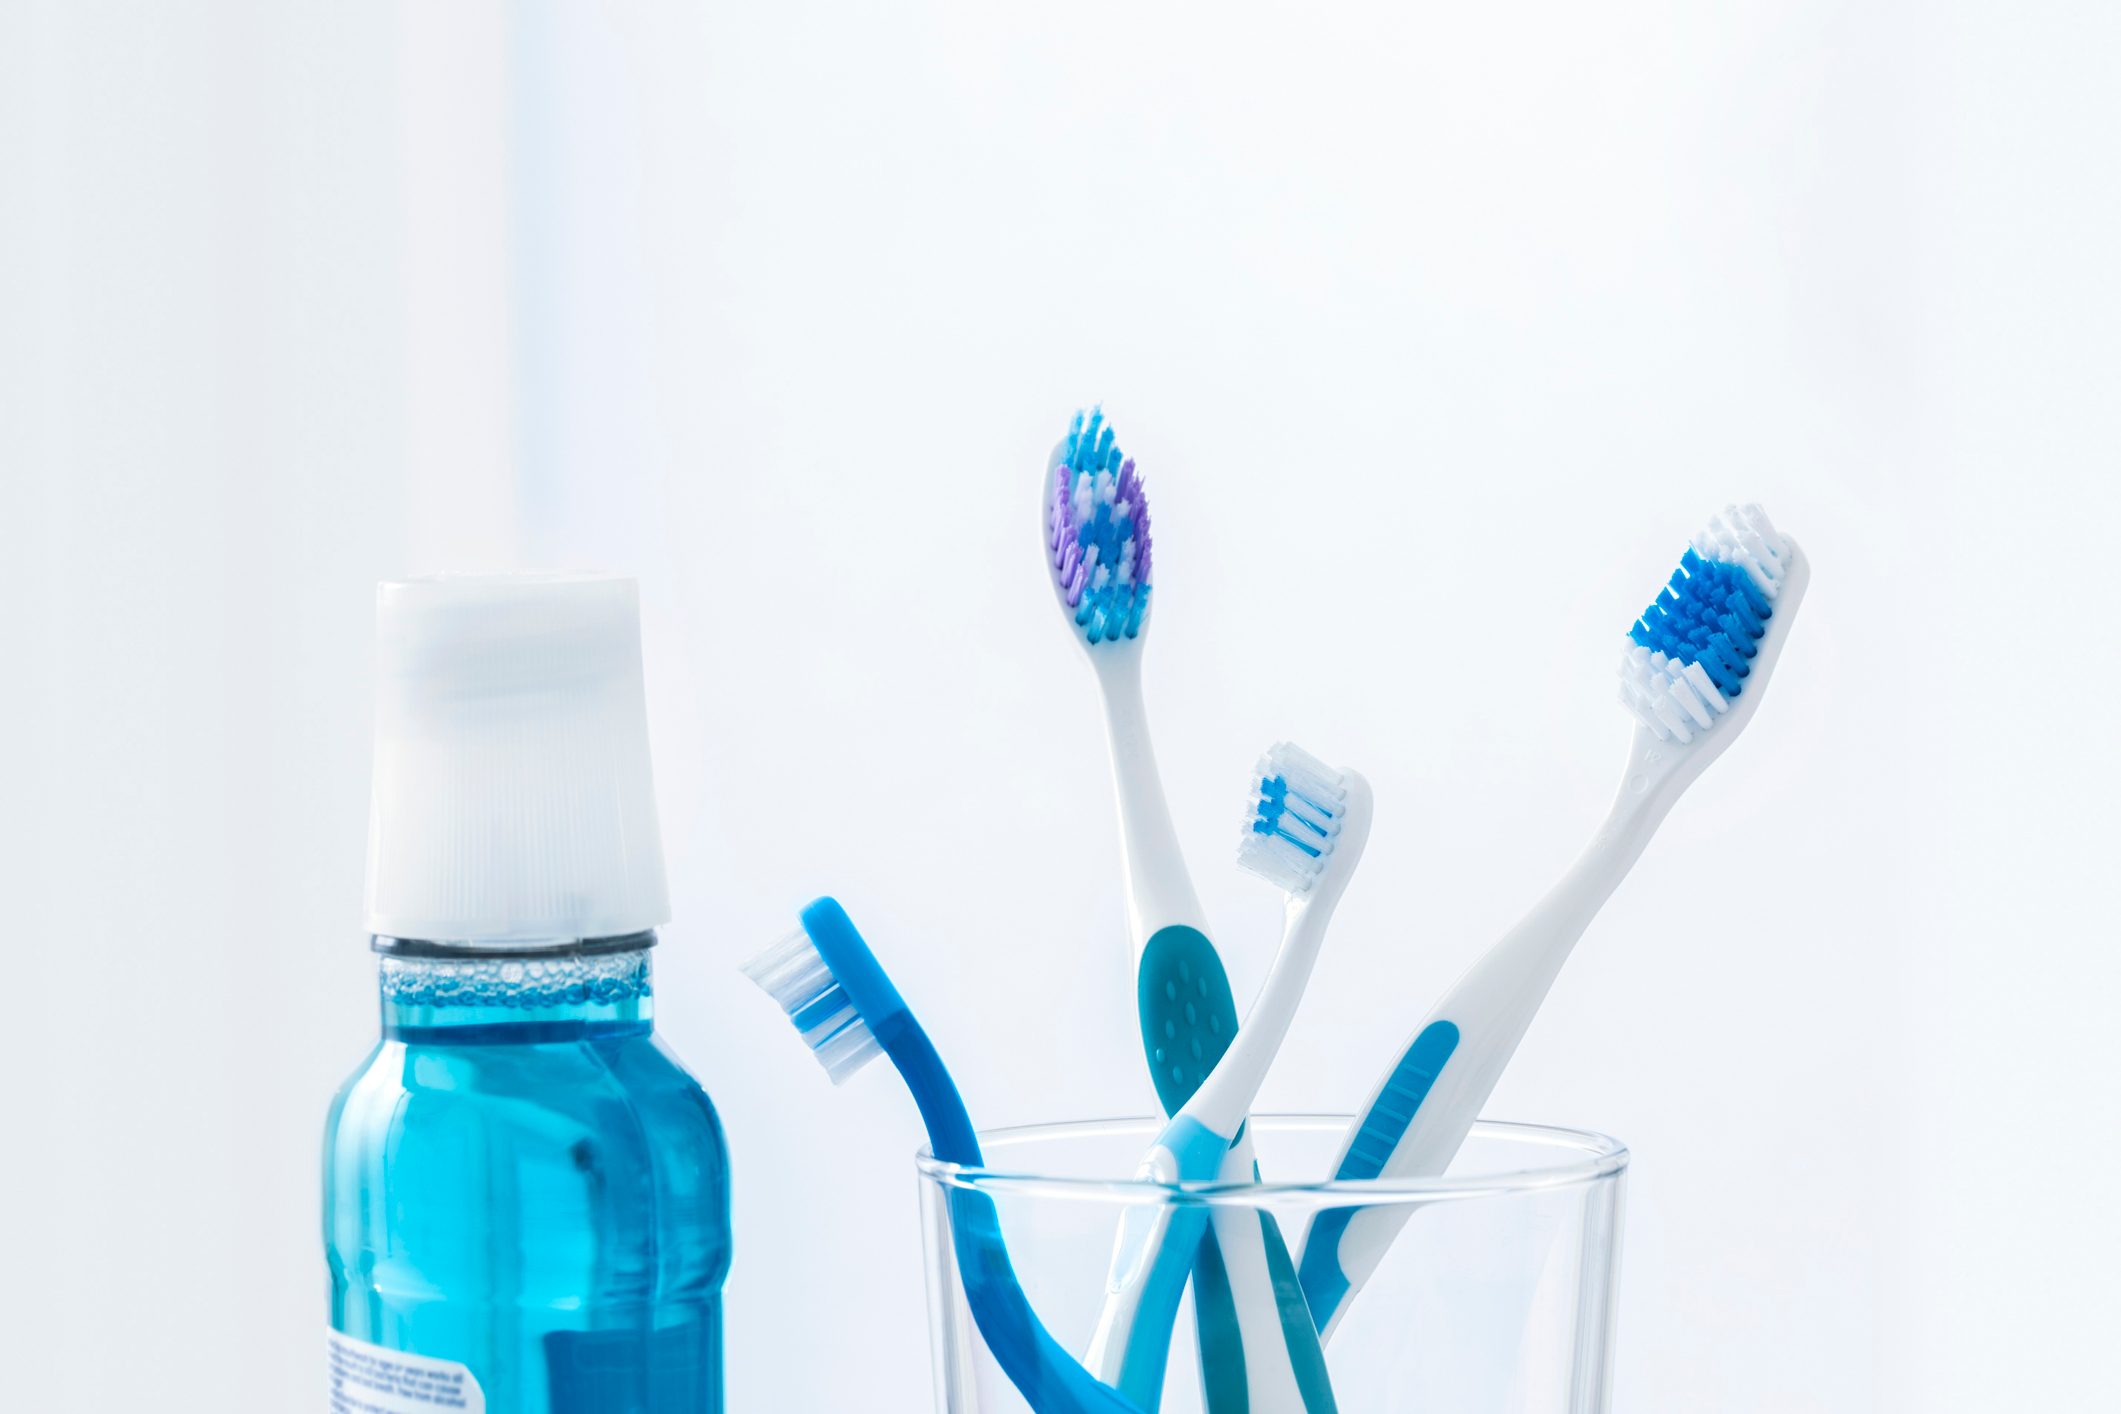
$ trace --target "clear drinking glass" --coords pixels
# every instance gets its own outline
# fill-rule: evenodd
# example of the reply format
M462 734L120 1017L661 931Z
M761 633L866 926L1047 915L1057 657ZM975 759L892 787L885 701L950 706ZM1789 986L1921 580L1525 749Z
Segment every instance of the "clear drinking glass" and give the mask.
M1089 1344L1121 1219L1132 1206L1186 1203L1272 1214L1293 1252L1316 1216L1337 1209L1392 1208L1408 1221L1333 1333L1325 1351L1338 1409L1344 1414L1598 1414L1608 1409L1615 1287L1627 1150L1602 1134L1496 1121L1477 1123L1447 1175L1432 1179L1343 1182L1270 1181L1282 1176L1328 1174L1351 1119L1345 1116L1254 1116L1251 1122L1265 1184L1162 1187L1130 1178L1163 1122L1136 1118L1009 1129L981 1135L987 1168L972 1170L918 1155L938 1409L946 1414L1022 1414L1029 1408L990 1355L967 1308L953 1245L951 1194L971 1189L993 1200L1014 1267L1035 1310L1061 1344L1079 1353ZM1194 1414L1204 1408L1189 1296L1174 1335L1161 1407L1143 1414Z

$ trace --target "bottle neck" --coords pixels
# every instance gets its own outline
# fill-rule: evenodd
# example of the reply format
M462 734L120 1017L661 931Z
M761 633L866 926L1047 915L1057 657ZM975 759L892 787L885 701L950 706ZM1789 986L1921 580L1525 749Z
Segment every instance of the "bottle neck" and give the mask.
M381 1026L386 1039L411 1043L460 1045L562 1042L648 1032L653 1026L652 934L617 947L577 944L503 952L487 948L378 939Z

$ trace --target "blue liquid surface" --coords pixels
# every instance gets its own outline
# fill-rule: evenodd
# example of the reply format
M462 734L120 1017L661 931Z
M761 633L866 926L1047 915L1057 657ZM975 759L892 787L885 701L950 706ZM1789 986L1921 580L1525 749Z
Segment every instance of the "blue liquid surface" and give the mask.
M720 1414L723 1403L720 1291L730 1258L728 1163L721 1127L703 1090L654 1036L645 953L544 962L383 960L384 1039L334 1100L325 1137L324 1226L333 1328L360 1341L465 1364L483 1387L488 1414Z

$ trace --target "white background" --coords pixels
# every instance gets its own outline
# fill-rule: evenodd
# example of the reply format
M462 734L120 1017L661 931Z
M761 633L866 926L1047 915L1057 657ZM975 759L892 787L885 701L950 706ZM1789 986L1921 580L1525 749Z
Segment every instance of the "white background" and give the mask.
M1684 804L1572 961L1490 1110L1611 1130L1635 1149L1616 1408L1643 1412L2110 1409L2117 1245L2114 658L2121 10L2093 4L1077 5L162 5L12 0L0 14L0 878L6 925L0 1333L10 1409L318 1408L324 1277L317 1241L317 1140L326 1098L374 1037L372 965L360 933L373 581L432 567L599 564L641 576L661 799L679 912L659 958L663 1026L718 1100L737 1160L739 1256L728 1307L733 1410L925 1409L928 1375L907 1105L879 1075L835 1094L735 968L826 889L847 899L925 1011L984 1124L1143 1110L1095 698L1043 585L1033 527L1043 457L1074 405L1102 398L1148 478L1159 538L1149 692L1177 817L1243 995L1257 983L1278 917L1270 892L1230 867L1238 792L1255 753L1285 735L1374 779L1379 830L1263 1108L1347 1108L1437 993L1567 862L1607 802L1628 734L1609 682L1619 636L1707 511L1757 497L1809 548L1816 581L1770 703Z

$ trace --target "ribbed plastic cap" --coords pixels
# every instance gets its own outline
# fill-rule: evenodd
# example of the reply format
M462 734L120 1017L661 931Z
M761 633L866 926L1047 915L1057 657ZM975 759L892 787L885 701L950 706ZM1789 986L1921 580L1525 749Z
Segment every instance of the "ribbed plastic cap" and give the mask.
M386 937L489 944L624 935L664 924L670 915L648 743L636 585L625 577L553 573L439 577L381 584L378 591L378 683L366 915L367 931Z

